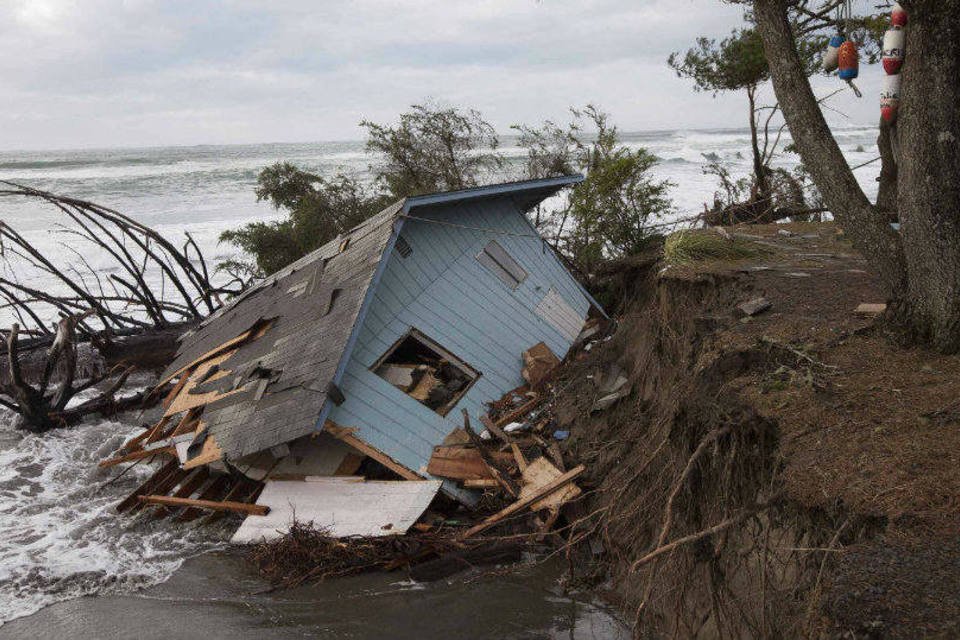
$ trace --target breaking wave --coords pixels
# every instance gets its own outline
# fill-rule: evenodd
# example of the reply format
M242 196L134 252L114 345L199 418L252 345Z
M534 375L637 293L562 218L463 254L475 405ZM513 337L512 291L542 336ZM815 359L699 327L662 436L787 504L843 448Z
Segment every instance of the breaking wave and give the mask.
M118 516L113 507L148 476L151 470L142 464L112 483L119 471L99 472L95 464L137 431L137 427L112 420L85 423L74 428L53 431L41 436L16 431L11 413L0 408L0 604L0 624L33 613L53 603L87 595L128 592L165 581L186 558L220 546L212 531L178 525L148 515L136 518Z

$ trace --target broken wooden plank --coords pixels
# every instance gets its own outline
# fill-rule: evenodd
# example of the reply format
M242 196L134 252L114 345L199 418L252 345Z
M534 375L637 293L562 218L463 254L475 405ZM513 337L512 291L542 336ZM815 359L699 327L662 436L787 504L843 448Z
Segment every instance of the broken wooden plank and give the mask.
M552 481L526 497L518 500L497 513L492 515L480 523L460 534L459 538L464 539L486 530L512 515L521 511L565 486L585 471L585 465L580 465Z
M206 482L210 474L208 468L202 467L197 469L186 479L182 483L173 496L177 498L189 498ZM163 517L173 513L173 509L169 507L161 507L156 510L155 517Z
M520 493L521 499L536 492L539 488L548 484L557 478L563 475L562 471L550 463L544 456L531 462L523 472L523 486ZM531 505L531 509L535 511L546 509L558 509L566 502L575 498L582 493L576 485L571 484L555 492Z
M468 488L480 489L493 488L498 488L501 486L499 481L494 478L479 478L477 479L467 479L462 482L463 487Z
M502 427L510 423L518 420L524 417L528 414L535 408L539 401L539 397L534 397L516 409L506 414L494 422L498 427Z
M323 430L335 437L396 473L407 480L424 480L421 475L402 465L386 454L374 448L355 435L356 428L344 427L327 419Z
M436 446L434 450L426 470L429 475L457 480L480 479L489 479L493 477L489 467L484 460L479 450L472 446ZM492 456L501 464L508 464L511 458L509 454L503 454L499 452L490 452Z
M180 471L178 461L174 459L169 461L159 469L132 492L124 500L117 504L115 510L120 513L128 509L137 503L137 496L152 492L154 487L162 480L166 477Z
M226 501L219 501L183 498L155 495L146 495L137 497L142 503L157 504L172 507L187 507L220 511L231 511L248 515L266 516L270 511L270 507L263 505Z
M209 483L200 494L198 498L202 500L215 500L223 496L229 489L232 485L233 478L228 475L224 474L217 476ZM192 521L204 513L198 508L186 508L176 519L182 522Z
M560 360L544 342L540 342L529 349L522 352L523 367L521 372L524 379L529 383L531 387L535 387L560 364Z
M504 488L511 496L515 497L519 495L519 488L510 476L506 469L502 468L487 449L481 439L471 427L469 421L469 415L467 409L462 410L464 423L463 428L473 443L479 453L490 470L492 475Z
M527 461L519 447L517 443L512 443L511 448L514 458L517 462L518 468L522 473L528 466Z
M156 455L169 455L176 456L176 452L174 447L168 447L164 448L147 450L143 449L102 461L98 465L99 468L106 468L127 462L135 461L144 458Z
M495 423L491 420L487 414L482 414L479 419L483 425L491 434L491 435L496 437L504 443L508 443L512 442L512 438Z

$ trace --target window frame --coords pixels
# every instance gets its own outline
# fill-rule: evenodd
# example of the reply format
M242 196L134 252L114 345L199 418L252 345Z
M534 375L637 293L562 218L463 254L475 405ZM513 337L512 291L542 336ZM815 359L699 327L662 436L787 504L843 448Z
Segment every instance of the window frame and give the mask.
M442 417L446 417L463 399L483 374L464 360L447 349L415 327L411 327L401 336L368 368L371 373L388 384L406 397L412 400L426 409ZM417 400L401 389L394 386L376 372L408 338L413 338L458 368L466 372L470 377L470 381L447 406L446 410L433 409Z
M521 266L519 262L498 242L494 239L487 242L476 256L477 261L486 269L512 290L516 290L529 276L529 272ZM506 260L502 260L487 249L494 245ZM521 273L522 277L517 277L516 272Z

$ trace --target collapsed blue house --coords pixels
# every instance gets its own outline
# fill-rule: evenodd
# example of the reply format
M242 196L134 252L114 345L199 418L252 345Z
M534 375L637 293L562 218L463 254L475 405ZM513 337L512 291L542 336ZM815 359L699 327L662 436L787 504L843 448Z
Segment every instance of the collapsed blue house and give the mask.
M476 421L487 411L484 406L523 384L521 353L541 343L561 360L581 331L592 307L599 308L529 221L525 213L559 191L582 180L580 175L502 184L406 198L281 271L263 279L183 337L177 357L162 377L178 381L164 418L188 425L172 432L182 472L203 466L237 470L268 485L259 502L269 499L271 478L281 483L296 479L350 475L361 459L370 458L405 479L432 481L422 495L431 497L441 485L426 472L433 450L463 424L463 410ZM469 495L448 482L442 487L453 496L469 502ZM275 502L290 498L285 492L274 496Z

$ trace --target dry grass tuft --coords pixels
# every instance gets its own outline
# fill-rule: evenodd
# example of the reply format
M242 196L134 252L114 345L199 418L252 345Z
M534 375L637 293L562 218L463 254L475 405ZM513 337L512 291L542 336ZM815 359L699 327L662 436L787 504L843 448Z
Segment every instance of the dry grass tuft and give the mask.
M701 230L683 230L670 235L666 240L664 246L664 258L667 264L680 265L710 260L725 261L734 261L748 259L771 253L768 249L750 241L734 237L725 237L713 231Z

